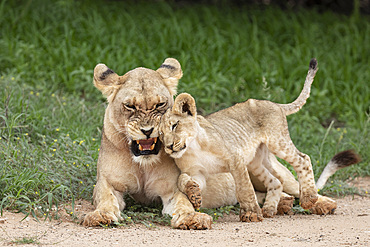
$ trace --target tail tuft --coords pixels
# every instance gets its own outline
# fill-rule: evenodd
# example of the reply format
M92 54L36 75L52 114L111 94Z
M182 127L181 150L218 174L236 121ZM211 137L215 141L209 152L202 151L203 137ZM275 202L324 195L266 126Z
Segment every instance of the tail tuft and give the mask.
M331 160L332 161L337 164L339 168L343 168L360 162L361 161L361 157L353 150L346 150L336 154Z
M315 70L317 69L317 63L318 65L316 58L312 58L310 61L309 68Z
M341 169L360 162L361 160L360 156L353 150L345 150L333 156L333 157L329 162L324 169L322 173L317 181L316 185L317 189L322 189L329 178L331 176L337 171Z

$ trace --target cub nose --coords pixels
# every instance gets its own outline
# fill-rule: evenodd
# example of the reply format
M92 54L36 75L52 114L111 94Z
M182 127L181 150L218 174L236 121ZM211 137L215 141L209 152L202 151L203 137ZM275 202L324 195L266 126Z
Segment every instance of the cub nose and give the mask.
M150 138L151 133L152 133L154 128L152 128L148 130L142 129L141 128L142 133L148 137L146 138Z
M168 146L167 147L167 148L173 151L173 144L172 144Z

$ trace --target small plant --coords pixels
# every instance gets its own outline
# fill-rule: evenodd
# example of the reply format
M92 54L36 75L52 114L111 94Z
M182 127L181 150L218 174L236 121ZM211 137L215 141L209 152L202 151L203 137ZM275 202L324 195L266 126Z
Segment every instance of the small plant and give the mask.
M162 209L160 205L142 206L144 205L136 204L130 197L126 196L126 201L128 204L125 209L121 214L124 220L118 223L125 225L137 224L139 223L144 225L149 228L157 227L155 224L164 225L170 225L171 221L171 216L167 215L162 215Z
M292 212L295 214L311 214L310 210L306 210L304 209L299 205L294 205L292 208Z
M39 245L41 243L38 241L41 237L45 236L46 232L45 232L40 236L27 236L19 238L15 238L13 239L8 235L7 230L3 228L0 225L0 228L3 232L3 236L7 236L9 238L7 239L12 239L12 240L8 243L11 245L16 244L16 245L33 244ZM6 239L1 239L4 240Z
M24 238L20 238L12 240L10 243L11 244L21 245L26 244L34 244L39 245L40 243L37 239L39 238L35 237L22 237Z
M238 215L239 215L240 207L238 203L237 205L231 206L226 206L213 209L203 208L200 209L200 212L205 213L213 217L213 221L217 221L219 217L224 217L224 215L228 215L231 213Z
M337 181L334 183L335 182L331 180L323 189L319 191L321 194L334 197L341 197L347 195L352 195L356 194L359 195L366 196L366 191L360 191L358 188L348 185L349 184L342 181Z

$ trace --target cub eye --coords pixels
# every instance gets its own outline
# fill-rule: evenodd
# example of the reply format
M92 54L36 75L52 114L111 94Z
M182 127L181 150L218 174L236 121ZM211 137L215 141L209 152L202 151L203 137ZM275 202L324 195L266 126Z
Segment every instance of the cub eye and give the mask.
M124 107L130 110L136 110L136 109L135 105L128 104L124 104Z
M176 123L171 126L171 130L173 131L178 125L179 121L176 122Z

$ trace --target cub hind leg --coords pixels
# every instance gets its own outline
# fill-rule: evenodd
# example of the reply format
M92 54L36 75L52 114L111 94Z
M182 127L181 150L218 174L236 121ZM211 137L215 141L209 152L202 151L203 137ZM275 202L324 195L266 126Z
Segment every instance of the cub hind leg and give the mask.
M271 168L270 172L279 174L283 179L283 191L290 195L295 196L293 197L299 198L300 195L299 190L299 184L291 172L283 165L278 161L274 155L270 153ZM318 200L310 210L314 214L320 214L318 215L327 214L333 214L337 207L337 203L332 199L326 196L318 195ZM278 215L279 213L279 205L278 207Z
M318 195L317 190L315 184L314 176L311 161L309 156L299 151L295 146L290 138L288 131L287 130L285 135L274 136L276 138L270 138L266 144L269 150L274 154L280 158L285 160L291 164L296 172L298 177L299 183L299 189L300 193L299 197L302 208L309 209L313 207L318 199Z

